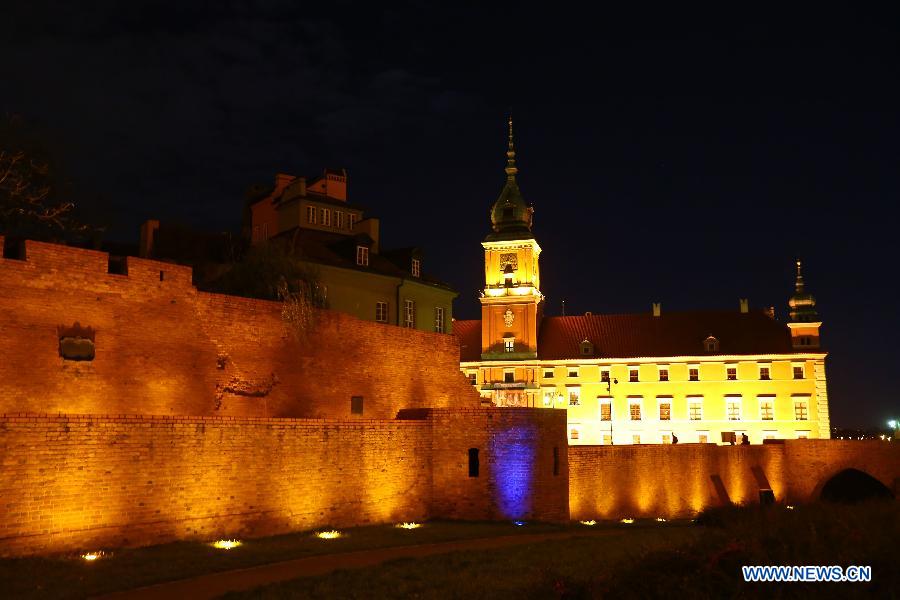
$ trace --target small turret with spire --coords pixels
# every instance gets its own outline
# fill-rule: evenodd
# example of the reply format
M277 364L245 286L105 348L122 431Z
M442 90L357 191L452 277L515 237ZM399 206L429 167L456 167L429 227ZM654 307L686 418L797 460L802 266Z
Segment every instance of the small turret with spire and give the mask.
M506 181L500 195L493 205L491 211L491 219L493 232L487 236L486 241L492 241L510 239L526 236L530 238L532 222L533 208L526 205L518 186L516 178L517 172L512 116L508 121L508 133L507 164L505 168L506 176Z
M798 258L796 262L795 294L789 299L790 315L792 322L814 322L818 320L818 316L815 307L815 298L810 294L805 291L804 279L802 273L802 261Z
M819 348L820 344L819 329L822 324L816 310L816 301L812 294L808 293L805 288L805 284L802 272L802 261L797 258L796 263L795 292L790 298L788 304L790 308L790 317L791 321L787 324L791 332L792 342L794 348L799 350Z

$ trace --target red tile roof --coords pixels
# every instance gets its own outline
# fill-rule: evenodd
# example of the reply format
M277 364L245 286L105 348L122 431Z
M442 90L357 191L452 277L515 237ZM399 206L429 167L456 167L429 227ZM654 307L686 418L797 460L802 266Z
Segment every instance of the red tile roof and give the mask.
M538 340L538 359L543 360L574 359L585 357L580 350L581 342L586 339L594 345L594 358L622 358L718 355L748 355L793 353L789 329L762 312L741 313L737 311L697 311L693 312L667 312L656 318L651 313L546 317L542 320ZM462 361L480 361L481 335L479 320L454 322L454 332L460 339ZM708 336L713 336L720 342L717 352L706 352L704 342Z
M460 360L463 362L480 361L481 357L481 320L454 320L453 325L453 334L459 339L460 347Z

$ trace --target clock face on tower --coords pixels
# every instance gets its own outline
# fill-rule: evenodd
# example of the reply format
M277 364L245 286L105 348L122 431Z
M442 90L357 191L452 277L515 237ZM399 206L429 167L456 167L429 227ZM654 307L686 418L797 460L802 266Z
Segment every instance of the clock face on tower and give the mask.
M507 266L509 266L514 270L518 269L517 260L517 253L505 253L500 255L500 271L504 272Z
M513 323L515 318L514 313L508 307L503 316L506 327L511 327Z

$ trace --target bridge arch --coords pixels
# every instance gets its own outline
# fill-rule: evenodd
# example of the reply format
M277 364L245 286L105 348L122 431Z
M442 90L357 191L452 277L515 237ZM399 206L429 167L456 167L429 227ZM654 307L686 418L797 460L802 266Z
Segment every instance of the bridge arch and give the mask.
M863 468L859 468L851 466L844 466L834 470L820 481L815 490L812 499L819 499L828 501L849 503L872 499L892 499L896 496L891 490L889 482L883 481Z

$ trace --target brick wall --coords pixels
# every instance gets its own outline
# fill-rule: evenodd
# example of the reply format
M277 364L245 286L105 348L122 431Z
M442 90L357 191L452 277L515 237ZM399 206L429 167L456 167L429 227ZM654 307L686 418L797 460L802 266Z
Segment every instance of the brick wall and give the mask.
M464 519L536 519L546 521L564 521L568 519L567 449L565 412L548 409L495 408L491 409L457 410L429 410L434 427L433 456L434 517ZM480 469L477 477L470 477L468 454L470 447L478 450ZM554 475L554 447L559 459Z
M0 419L0 498L0 555L27 554L150 544L180 539L214 539L231 536L264 535L331 525L341 527L362 524L426 519L430 510L430 425L425 421L338 421L204 417L2 415Z
M0 412L113 414L209 415L361 418L350 414L350 396L364 396L364 418L391 418L403 407L478 406L478 396L458 370L459 350L456 338L367 322L339 313L317 310L316 329L299 343L290 336L282 322L279 303L202 293L191 286L191 269L171 264L128 257L126 275L107 274L108 257L106 253L28 241L25 261L0 259ZM71 326L76 322L96 330L96 357L90 362L65 361L58 355L58 326Z
M625 517L663 518L682 518L692 516L703 509L728 504L758 503L760 489L772 489L777 502L802 503L816 500L827 480L844 469L855 468L875 477L896 494L900 491L900 447L879 441L787 440L762 445L734 446L699 444L617 446L574 446L568 448L570 514L573 519L617 519Z

